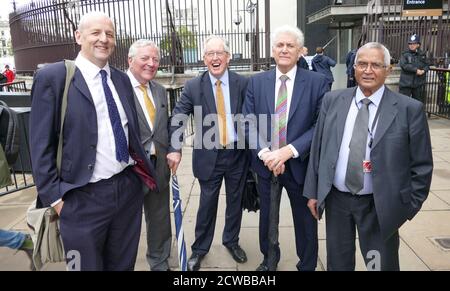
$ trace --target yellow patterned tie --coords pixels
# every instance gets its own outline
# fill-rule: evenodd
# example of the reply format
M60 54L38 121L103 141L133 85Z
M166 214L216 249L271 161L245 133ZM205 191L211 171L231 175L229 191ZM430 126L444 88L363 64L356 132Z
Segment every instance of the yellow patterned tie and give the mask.
M222 82L219 80L217 80L216 85L216 103L219 122L220 142L221 146L225 146L228 144L227 139L227 126L226 117L225 102L221 85Z
M140 85L139 87L143 93L145 105L151 121L153 127L155 126L155 122L156 112L155 107L150 98L147 91L147 86L143 85Z

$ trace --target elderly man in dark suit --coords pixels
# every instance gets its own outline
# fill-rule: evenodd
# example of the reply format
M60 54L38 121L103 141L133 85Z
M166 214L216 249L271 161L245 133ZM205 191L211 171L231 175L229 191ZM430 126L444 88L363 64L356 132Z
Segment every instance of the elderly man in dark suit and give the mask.
M317 262L318 241L317 236L317 224L307 207L307 200L302 195L303 185L308 162L308 158L312 137L322 98L328 88L325 78L320 74L299 68L296 64L301 54L304 38L303 34L297 27L285 26L279 28L274 32L272 42L272 53L277 65L276 69L255 75L250 79L246 98L243 110L247 120L251 121L252 116L257 118L256 122L251 122L246 134L252 153L251 164L258 176L258 188L261 203L259 232L260 250L264 256L264 260L257 269L261 271L275 270L280 258L280 251L278 243L278 238L273 236L273 227L269 230L269 226L274 219L278 222L278 214L282 187L285 188L289 196L294 221L295 237L297 254L300 260L297 265L298 270L315 270ZM277 176L280 187L275 191L271 191L271 176ZM275 256L268 255L274 249ZM270 195L276 192L276 198Z
M81 51L75 61L76 70L68 91L68 101L63 132L60 132L61 101L65 85L66 70L63 62L48 65L36 73L32 90L32 107L30 121L30 142L34 181L37 187L39 201L42 206L53 206L60 217L60 229L66 254L79 254L79 265L73 266L76 270L133 270L135 263L141 228L143 195L141 179L135 172L138 164L141 174L147 173L149 188L155 188L153 168L147 160L139 136L138 120L135 107L132 86L126 74L109 66L108 61L115 47L115 30L112 20L105 14L98 12L84 14L75 35L77 43L81 46ZM58 174L56 163L58 141L60 134L63 139L61 170Z
M228 43L225 39L217 36L211 36L205 40L204 55L204 63L209 69L198 77L187 82L171 117L170 138L171 145L168 161L170 168L175 172L181 159L180 121L186 121L188 115L194 114L196 129L193 156L193 174L199 181L201 189L200 200L195 229L195 240L192 246L192 254L188 262L188 270L198 270L204 257L209 251L213 238L215 226L219 194L223 179L225 180L226 194L226 205L225 224L222 240L223 245L229 250L234 260L240 264L248 261L245 252L239 245L239 237L242 215L242 194L248 170L248 161L245 146L245 138L241 133L236 115L240 114L246 90L247 79L227 69L231 58Z
M170 217L170 190L169 186L170 172L166 158L169 144L168 139L168 112L166 91L164 87L153 80L157 73L160 59L160 52L155 43L149 40L142 39L135 42L130 46L128 55L129 69L128 74L135 93L135 100L142 142L148 158L156 169L156 180L158 187L158 191L150 191L145 185L144 206L147 236L147 260L152 271L165 271L169 269L168 258L169 258L172 239Z
M427 197L430 188L433 165L430 137L425 113L422 104L415 100L391 91L383 84L390 71L390 53L384 46L378 43L367 43L358 50L355 60L355 75L359 87L330 92L324 98L313 141L304 192L304 196L310 199L308 205L313 215L319 220L325 208L326 218L327 250L327 270L355 270L355 231L358 230L360 248L368 270L399 270L399 260L398 256L399 242L398 228L407 220L411 220L419 210Z

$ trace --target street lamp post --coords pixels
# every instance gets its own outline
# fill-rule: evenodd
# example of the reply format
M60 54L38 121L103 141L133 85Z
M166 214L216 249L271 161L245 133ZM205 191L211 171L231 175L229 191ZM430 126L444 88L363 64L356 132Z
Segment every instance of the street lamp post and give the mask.
M256 46L255 35L254 30L256 26L256 15L258 4L253 2L252 0L248 0L245 9L241 10L237 10L237 15L233 22L237 25L240 25L242 19L240 15L240 11L244 11L250 14L250 31L251 29L250 36L251 34L250 41L251 54L250 59L250 70L254 72L254 67L256 56Z

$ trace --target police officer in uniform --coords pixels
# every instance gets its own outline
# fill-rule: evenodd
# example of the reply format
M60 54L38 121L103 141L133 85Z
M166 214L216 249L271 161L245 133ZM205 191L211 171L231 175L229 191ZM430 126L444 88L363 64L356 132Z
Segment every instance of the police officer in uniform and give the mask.
M399 87L399 93L412 97L417 100L424 102L424 85L426 81L426 74L429 69L429 65L427 61L425 53L420 48L420 37L416 34L414 34L409 38L408 43L409 49L401 54L400 65L402 70L401 73Z

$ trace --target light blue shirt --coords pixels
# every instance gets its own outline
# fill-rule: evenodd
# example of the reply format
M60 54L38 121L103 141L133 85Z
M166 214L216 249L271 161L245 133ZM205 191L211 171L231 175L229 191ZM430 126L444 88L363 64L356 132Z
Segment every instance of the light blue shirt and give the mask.
M357 114L359 109L362 105L362 99L366 98L358 86L356 93L356 96L354 97L348 112L338 158L333 184L339 190L343 192L350 192L345 184L345 180L347 168L349 152L349 147ZM385 87L383 86L375 92L372 96L368 97L371 101L369 108L369 119L368 130L372 131L372 124L384 93ZM357 195L372 194L373 192L372 177L370 173L364 173L364 187ZM366 153L365 160L370 162L370 152L369 143L371 136L375 137L379 117L372 133L368 135L366 146Z
M226 115L227 129L227 139L228 143L232 143L237 141L237 135L234 126L233 119L233 115L231 109L230 92L229 75L227 69L221 78L220 78L222 90L224 98ZM210 72L209 74L213 90L214 97L217 103L216 88L216 83L218 79L214 77ZM234 97L237 98L237 96Z

